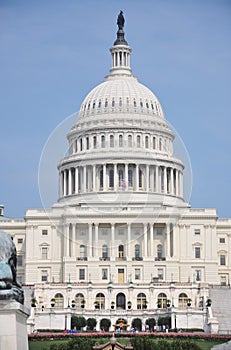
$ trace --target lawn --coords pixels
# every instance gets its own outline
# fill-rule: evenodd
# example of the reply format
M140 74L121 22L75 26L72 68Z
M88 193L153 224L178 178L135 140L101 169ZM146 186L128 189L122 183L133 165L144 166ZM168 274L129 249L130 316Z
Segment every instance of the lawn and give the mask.
M53 344L63 344L68 342L68 340L47 340L49 341L43 340L45 341L30 341L29 344L29 350L50 350L50 345ZM215 341L197 340L192 341L194 342L199 346L201 350L209 350L215 345L221 344L225 342L223 341ZM125 339L120 339L119 342L123 343L127 343L128 339L124 338Z

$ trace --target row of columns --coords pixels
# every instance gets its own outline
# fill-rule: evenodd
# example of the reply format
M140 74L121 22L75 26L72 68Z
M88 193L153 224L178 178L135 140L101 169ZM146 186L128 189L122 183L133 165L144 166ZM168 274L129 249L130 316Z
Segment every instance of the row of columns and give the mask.
M183 175L181 170L164 166L159 166L132 164L116 164L89 165L74 167L60 171L59 180L59 196L64 197L70 195L87 192L109 191L113 190L115 191L119 189L127 190L153 192L158 193L169 194L174 196L183 197Z
M84 243L87 248L86 255L87 257L92 258L93 257L97 259L102 257L102 245L98 246L99 238L99 224L89 223L88 226L88 231L83 239L76 239L77 233L77 224L68 224L64 225L64 256L69 257L77 257L77 247ZM152 257L153 258L157 257L157 252L154 251L154 224L146 223L143 225L143 229L136 241L140 242L141 248L140 256L144 258ZM176 241L174 232L176 231L172 224L166 224L163 230L163 235L159 241L161 241L163 246L163 257L169 258L173 257L175 248ZM118 256L118 240L115 239L115 224L111 224L110 229L109 238L105 240L105 245L107 242L111 245L108 247L108 255L113 262ZM130 223L127 223L125 232L126 238L123 238L123 244L126 248L125 253L126 260L131 260L135 255L133 251L131 251L132 243L134 241L134 237L132 237L132 228ZM140 241L140 236L143 236L141 243ZM81 257L81 252L79 252L79 257Z

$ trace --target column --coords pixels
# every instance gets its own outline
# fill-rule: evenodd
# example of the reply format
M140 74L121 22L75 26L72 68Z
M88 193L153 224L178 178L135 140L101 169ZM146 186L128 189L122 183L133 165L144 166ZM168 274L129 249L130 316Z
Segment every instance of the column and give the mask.
M95 258L98 258L98 243L99 245L98 240L98 224L95 224L95 255L94 253Z
M147 226L149 225L145 224L144 225L144 258L148 257L147 256Z
M114 190L117 190L118 184L118 179L117 168L117 164L114 164Z
M155 192L157 192L158 194L159 190L159 168L156 164L155 169Z
M146 191L149 192L149 166L150 165L146 164Z
M139 166L140 165L136 164L136 180L135 178L136 183L135 190L138 191L139 189Z
M175 172L176 176L176 196L179 196L179 192L178 181L178 171L176 168L176 174Z
M60 170L59 175L59 197L62 197L62 173Z
M72 193L72 176L71 167L69 170L69 174L68 178L69 182L68 187L68 194L71 195Z
M111 260L114 261L115 259L115 225L113 224L111 224Z
M75 170L75 193L78 193L79 185L79 180L78 182L79 176L78 167L76 167Z
M75 257L76 257L76 225L74 222L72 225L72 249L73 247L72 252L72 256Z
M103 191L107 191L107 187L106 182L107 178L106 180L106 164L103 164Z
M66 194L67 189L66 182L66 170L64 170L63 172L63 176L64 182L63 183L64 187L63 185L64 189L64 190L63 193L64 191L64 196L66 196L67 192Z
M150 223L150 253L151 257L154 257L154 243L153 228L153 223Z
M128 260L131 260L131 225L129 222L127 225L127 256Z
M171 168L170 176L171 178L171 190L170 192L173 196L174 194L174 183L173 172L173 168Z
M179 234L179 227L178 225L174 225L173 228L173 257L176 258L178 257L179 253L178 254L179 246L178 248Z
M93 184L93 190L94 192L97 191L96 186L96 166L94 163L93 168L93 176L92 174L93 178L92 177Z
M167 258L171 257L170 256L170 224L166 224L166 239L167 237L166 242L167 247L166 248Z
M64 239L66 243L65 245L66 247L65 256L68 257L69 257L69 224L66 224L65 227L64 235Z
M167 169L168 168L164 167L164 173L163 171L164 181L164 192L166 195L167 191Z
M183 197L183 174L184 173L180 172L180 196Z
M88 224L89 238L89 254L88 252L90 259L92 256L92 223L90 223Z
M83 168L83 192L86 192L86 164Z
M128 189L128 164L125 164L125 177L124 181L125 179L126 189Z

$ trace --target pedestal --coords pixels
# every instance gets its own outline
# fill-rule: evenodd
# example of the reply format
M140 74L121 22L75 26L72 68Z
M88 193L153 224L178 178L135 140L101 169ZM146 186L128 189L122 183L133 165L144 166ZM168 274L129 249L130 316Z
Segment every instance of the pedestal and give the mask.
M0 349L7 350L5 349L14 350L28 350L27 321L29 314L29 309L23 305L16 301L0 300Z

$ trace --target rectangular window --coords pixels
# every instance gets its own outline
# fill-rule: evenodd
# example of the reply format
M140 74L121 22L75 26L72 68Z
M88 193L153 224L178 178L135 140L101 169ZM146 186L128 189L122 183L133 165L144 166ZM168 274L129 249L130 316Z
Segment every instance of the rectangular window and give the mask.
M163 273L163 268L158 268L157 271L158 278L159 280L163 280L163 276L164 278Z
M156 232L158 236L159 235L162 235L163 233L163 229L162 228L158 228Z
M134 231L134 235L140 235L140 230L139 229L135 229Z
M79 269L79 280L85 280L85 269L81 269L83 268Z
M42 235L48 235L48 230L47 229L43 229L42 231Z
M48 274L47 270L42 270L41 273L41 281L43 282L47 282L48 280Z
M194 232L195 235L200 235L200 229L195 229Z
M225 238L220 238L219 242L221 243L225 243Z
M22 244L23 242L23 238L18 238L17 240L18 244Z
M108 278L108 269L104 268L102 270L102 280L107 280Z
M226 284L226 276L221 276L220 281L222 286L225 286Z
M220 255L220 265L224 265L222 266L226 265L226 256L224 255Z
M123 228L119 228L118 231L118 235L124 235L124 229Z
M200 247L195 247L195 257L196 259L200 259L201 257L201 251Z
M47 247L43 247L42 250L42 259L44 260L48 259L48 248Z
M19 267L23 266L23 256L22 255L18 255L17 258L17 266Z
M106 228L102 228L101 233L103 233L101 234L105 236L108 235L108 229Z
M196 281L201 281L201 270L195 270L195 277Z
M140 269L136 268L138 269L135 269L135 280L140 280L141 274Z

